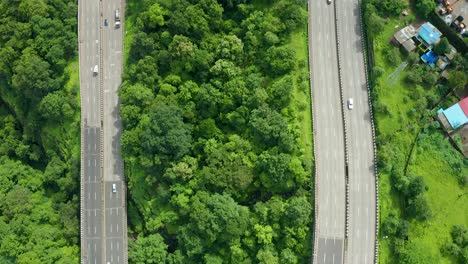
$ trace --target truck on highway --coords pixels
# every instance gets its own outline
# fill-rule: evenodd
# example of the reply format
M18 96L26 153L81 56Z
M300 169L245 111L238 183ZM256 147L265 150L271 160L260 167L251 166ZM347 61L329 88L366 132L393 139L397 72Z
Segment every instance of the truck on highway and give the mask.
M120 27L120 14L119 9L116 9L115 12L115 27L118 28Z

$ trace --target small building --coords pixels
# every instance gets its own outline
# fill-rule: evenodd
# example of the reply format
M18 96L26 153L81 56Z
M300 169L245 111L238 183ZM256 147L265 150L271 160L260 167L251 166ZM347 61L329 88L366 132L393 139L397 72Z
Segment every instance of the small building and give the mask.
M468 96L459 102L448 108L446 110L440 109L437 111L439 120L446 130L450 132L468 123Z
M436 66L441 70L439 71L444 71L446 67L450 64L450 62L446 56L439 56L438 61L437 59Z
M443 70L440 75L440 78L444 80L445 81L447 81L449 77L449 74L447 70Z
M392 38L391 42L398 47L402 45L407 41L409 40L414 36L415 36L417 31L416 30L412 25L408 25L395 33Z
M421 60L426 63L432 67L434 67L436 62L437 62L438 58L438 56L431 50L430 50L426 53L425 53L421 56Z
M448 60L452 61L456 54L457 54L457 50L453 46L449 44L449 52L444 54L448 59Z
M411 53L412 52L416 49L416 46L413 40L411 39L409 39L406 41L401 45L403 49L404 49L407 54Z
M430 23L426 21L419 29L418 33L418 37L423 40L423 43L428 47L439 42L441 35L442 35L440 31Z

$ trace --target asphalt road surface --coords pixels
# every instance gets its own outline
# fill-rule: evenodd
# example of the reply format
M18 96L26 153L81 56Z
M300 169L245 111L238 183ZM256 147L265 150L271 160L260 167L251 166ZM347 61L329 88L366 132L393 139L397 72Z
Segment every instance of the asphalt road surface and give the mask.
M125 201L125 191L123 167L123 161L121 156L120 139L122 131L122 123L119 114L119 98L117 93L121 83L122 65L123 37L122 27L115 27L115 11L119 10L121 21L123 23L124 7L120 0L103 0L102 7L103 19L107 19L108 26L102 26L102 33L103 73L103 101L104 167L105 213L104 218L106 231L105 235L106 241L105 251L106 255L106 263L126 263L127 241L127 237ZM113 192L112 187L114 183L116 187L116 192Z
M340 96L336 42L335 18L333 6L327 4L326 0L310 0L309 5L309 49L311 76L312 101L314 113L314 130L316 173L315 179L317 186L315 198L318 205L317 212L315 236L314 263L343 263L344 253L345 223L345 157L344 134L341 97Z
M120 118L118 114L118 104L117 90L121 83L122 61L122 28L114 28L114 13L117 8L124 11L124 5L117 0L79 0L79 46L82 135L81 214L81 263L127 263L127 238L125 200L125 186L119 140L122 129ZM96 64L99 68L99 74L92 73ZM116 184L116 193L112 189L112 184ZM107 25L103 22L107 19Z
M102 175L101 164L101 141L100 110L99 75L93 74L93 68L99 64L100 51L99 46L99 2L88 0L81 0L79 7L79 50L80 72L81 114L82 124L82 152L81 161L82 165L81 184L81 230L82 234L81 247L81 258L83 263L102 263L102 218L101 179Z
M347 124L349 170L349 231L346 263L357 264L374 263L375 239L376 195L372 132L364 63L360 18L360 4L358 0L336 0L338 22L339 28L338 32L340 39L340 53L342 68L343 94L345 99L353 98L354 109L345 111L345 119Z

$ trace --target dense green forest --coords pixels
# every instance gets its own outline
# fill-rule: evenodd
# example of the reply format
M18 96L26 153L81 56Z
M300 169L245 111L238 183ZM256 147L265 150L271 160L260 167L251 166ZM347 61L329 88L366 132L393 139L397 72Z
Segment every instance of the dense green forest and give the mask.
M79 262L79 136L79 113L78 74L76 53L77 47L77 5L75 0L0 0L0 202L0 263L61 263L66 264Z
M124 81L120 91L124 129L122 140L129 193L129 262L134 263L260 263L271 264L305 263L310 260L312 235L312 172L311 147L307 148L300 136L301 123L300 112L310 112L310 105L297 106L295 94L299 91L300 97L308 98L308 71L298 72L308 61L296 59L298 55L290 45L291 35L300 31L304 32L307 19L306 0L251 1L182 0L178 1L127 1L126 40L127 50Z
M402 0L366 0L363 7L372 67L371 71L372 95L376 126L376 142L378 146L378 160L380 191L380 234L379 263L427 264L438 263L468 263L468 233L466 229L468 218L467 214L468 160L456 149L435 117L437 109L449 107L459 100L454 94L455 89L461 90L467 85L468 67L468 54L457 54L447 69L448 80L440 79L440 72L434 67L430 67L419 59L422 54L419 50L406 54L390 44L390 40L395 32L409 24L416 22L416 26L427 21L431 13L435 12L435 0L412 1ZM448 36L444 36L433 49L436 54L443 54L448 46ZM403 10L408 10L408 16L401 16Z

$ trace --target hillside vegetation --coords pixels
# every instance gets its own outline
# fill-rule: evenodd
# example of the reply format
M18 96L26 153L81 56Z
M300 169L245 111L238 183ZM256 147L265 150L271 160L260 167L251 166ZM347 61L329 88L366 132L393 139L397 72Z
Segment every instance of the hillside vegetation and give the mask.
M76 58L77 42L76 25L77 1L65 0L39 0L29 1L5 0L0 2L0 202L0 263L61 263L66 264L79 262L79 136L79 117L78 74Z
M266 263L306 263L311 257L312 195L312 151L306 37L306 2L302 0L256 1L224 1L208 0L192 1L136 0L127 2L126 39L126 60L124 82L120 91L124 129L122 141L129 192L128 202L130 233L129 262L134 263Z

